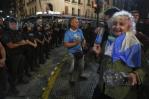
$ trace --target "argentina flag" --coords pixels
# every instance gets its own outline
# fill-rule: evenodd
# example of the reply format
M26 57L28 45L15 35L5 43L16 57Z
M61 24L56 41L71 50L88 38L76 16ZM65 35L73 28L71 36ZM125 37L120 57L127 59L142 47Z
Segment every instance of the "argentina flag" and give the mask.
M140 67L141 65L141 46L139 41L133 33L129 32L125 33L124 33L118 37L116 39L114 43L112 54L113 63L114 62L118 60L121 60L128 66L132 68Z

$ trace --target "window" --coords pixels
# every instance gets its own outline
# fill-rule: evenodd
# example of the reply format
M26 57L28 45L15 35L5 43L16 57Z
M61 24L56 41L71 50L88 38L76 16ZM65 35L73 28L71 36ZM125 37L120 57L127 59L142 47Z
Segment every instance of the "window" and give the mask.
M35 14L37 11L37 9L35 5Z
M90 1L91 0L88 0L87 5L87 6L91 6Z
M81 1L82 0L78 0L78 4L82 4Z
M78 3L74 0L72 0L72 3Z
M78 16L80 16L81 11L82 10L78 9Z
M75 15L75 8L72 8L72 15Z
M68 14L68 10L69 10L67 5L66 7L65 5L65 14Z
M50 3L48 4L47 5L48 10L53 11L53 5Z
M30 16L32 12L31 10L32 10L30 7Z
M34 8L32 8L32 16L34 13Z
M92 8L94 8L94 2L92 0Z
M106 0L108 5L110 4L110 1L108 0Z

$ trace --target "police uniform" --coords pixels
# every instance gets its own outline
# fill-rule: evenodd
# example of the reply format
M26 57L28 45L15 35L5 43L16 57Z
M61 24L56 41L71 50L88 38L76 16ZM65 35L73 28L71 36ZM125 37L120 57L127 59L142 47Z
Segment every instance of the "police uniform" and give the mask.
M35 70L35 66L37 66L36 52L35 50L37 49L35 48L34 47L30 45L26 45L26 53L25 54L28 64L29 67L26 67L28 73L30 69L34 71ZM27 32L22 35L24 35L24 39L27 40L32 41L30 42L34 42L35 36L36 35L32 32Z
M43 50L44 52L43 47L43 45L42 44L38 42L37 45L38 45L37 50L38 57L39 61L39 64L44 64L45 61L44 58ZM36 31L36 38L41 41L43 41L44 37L43 33L40 31Z
M14 82L20 81L24 80L23 79L24 71L24 61L25 59L23 55L22 54L21 46L19 46L15 47L14 44L16 44L18 42L22 41L22 37L21 36L16 29L16 26L14 30L10 28L10 26L11 24L9 23L16 23L16 20L15 19L10 17L11 18L6 18L4 24L5 22L6 29L5 33L2 35L2 39L1 40L6 50L6 63L10 74L12 79L13 79L12 81L13 83L10 84L14 84ZM12 44L12 49L10 45L7 44ZM13 47L14 45L14 49ZM13 86L15 85L11 85Z
M14 33L17 31L12 31L10 30L6 32L5 33L2 37L2 41L6 49L7 55L7 59L6 61L10 71L12 74L15 80L16 78L17 80L17 76L21 76L18 78L22 78L23 74L22 75L23 71L23 67L24 69L23 65L25 64L21 64L24 62L24 58L21 52L21 49L19 47L15 48L10 48L6 45L11 42L14 43L15 43L21 40L21 39L17 33ZM17 74L20 73L19 75Z
M44 54L46 55L44 55L47 60L48 58L50 47L48 40L49 42L49 36L50 38L48 31L46 29L46 32L45 30L43 34L45 39L44 46Z

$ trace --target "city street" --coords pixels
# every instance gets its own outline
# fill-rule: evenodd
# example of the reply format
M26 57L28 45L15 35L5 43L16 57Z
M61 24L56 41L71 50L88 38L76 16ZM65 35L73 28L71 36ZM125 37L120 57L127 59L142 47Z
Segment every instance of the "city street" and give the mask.
M53 87L53 88L49 94L49 98L48 99L92 99L93 93L96 86L98 82L99 75L97 73L97 69L98 71L99 64L95 63L97 62L93 62L87 61L87 62L85 66L85 69L84 74L87 78L88 79L78 78L78 81L74 84L76 85L71 85L69 82L70 79L68 71L70 66L70 64L68 60L65 65L62 68L58 78L55 82L54 86ZM77 76L77 71L76 74ZM44 98L46 99L48 98Z
M40 68L38 68L37 72L32 72L32 77L30 78L30 82L27 84L17 85L17 89L19 90L19 94L16 96L10 96L5 99L40 99L49 82L48 83L48 79L52 78L55 70L56 67L57 69L58 64L62 64L64 60L63 60L65 56L66 52L66 51L67 50L62 47L58 47L60 48L56 48L52 50L51 49L51 53L49 59L45 64L41 65L40 64Z
M79 79L74 86L71 86L69 83L69 76L68 72L69 66L69 58L67 55L66 49L63 47L59 47L54 49L51 51L50 57L45 64L41 65L40 64L40 68L38 68L37 72L32 72L32 77L30 78L30 82L27 84L25 84L17 85L17 89L19 90L19 94L16 96L9 96L5 99L92 99L93 93L95 88L97 84L99 75L97 73L97 69L99 66L97 63L93 62L91 62L87 63L86 68L84 74L89 78L87 79Z
M0 5L0 99L149 99L149 24L149 0L5 0L1 0Z

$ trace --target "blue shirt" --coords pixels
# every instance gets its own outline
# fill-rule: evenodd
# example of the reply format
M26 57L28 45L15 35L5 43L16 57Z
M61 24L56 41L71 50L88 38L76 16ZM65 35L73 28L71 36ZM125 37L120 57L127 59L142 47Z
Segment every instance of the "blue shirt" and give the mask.
M68 29L65 33L64 40L64 42L69 42L70 43L75 41L79 41L78 40L82 42L84 39L83 33L81 29L77 29L76 31L73 31L69 29L69 31ZM82 49L81 44L78 44L78 45L68 48L68 51L71 53L79 52L83 50Z

